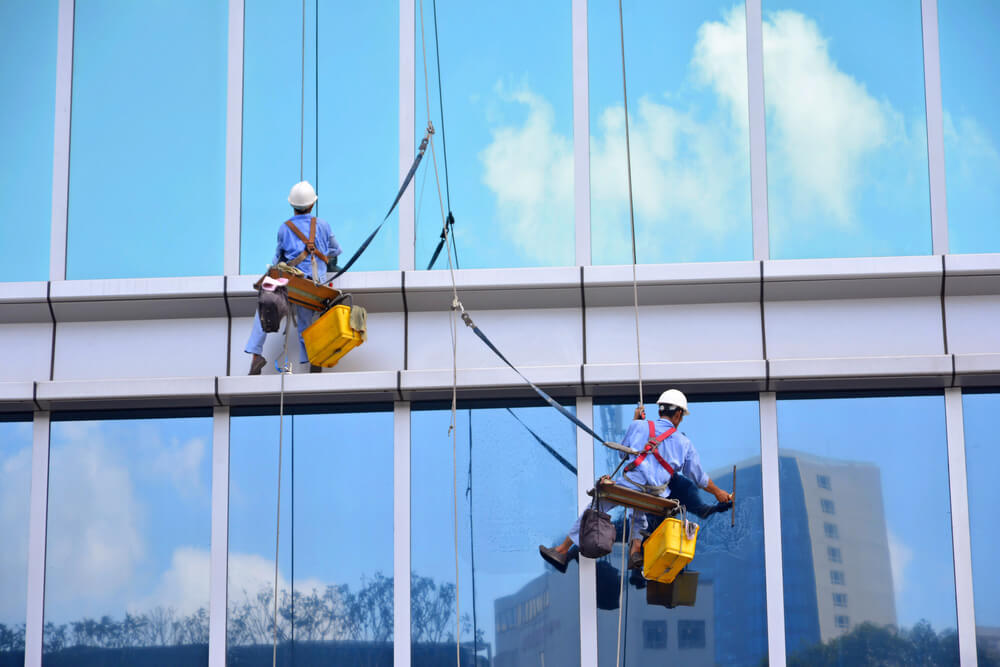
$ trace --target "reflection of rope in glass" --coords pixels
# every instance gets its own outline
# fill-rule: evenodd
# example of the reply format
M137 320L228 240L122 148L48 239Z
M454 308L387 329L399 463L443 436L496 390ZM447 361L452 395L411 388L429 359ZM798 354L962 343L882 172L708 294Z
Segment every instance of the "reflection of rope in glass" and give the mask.
M476 590L476 572L474 538L472 484L472 452L473 448L472 443L472 410L468 409L468 418L469 455L468 478L468 483L466 491L469 505L470 543L471 565L472 595L473 627L473 648L474 655L478 655L478 632L477 613Z

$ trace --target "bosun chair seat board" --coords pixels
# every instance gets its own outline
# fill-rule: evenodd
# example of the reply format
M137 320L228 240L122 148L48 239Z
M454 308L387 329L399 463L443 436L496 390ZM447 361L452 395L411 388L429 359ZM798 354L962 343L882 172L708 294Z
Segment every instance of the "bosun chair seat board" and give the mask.
M679 502L675 500L641 492L633 489L615 484L613 480L607 479L601 479L596 483L595 488L588 491L588 495L593 496L596 490L600 500L607 500L623 506L662 516L672 516L678 512L680 508Z

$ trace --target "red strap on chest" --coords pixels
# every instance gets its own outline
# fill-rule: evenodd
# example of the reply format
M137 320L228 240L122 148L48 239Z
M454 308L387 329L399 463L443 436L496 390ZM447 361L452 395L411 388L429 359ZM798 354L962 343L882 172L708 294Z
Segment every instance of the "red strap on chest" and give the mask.
M633 470L643 462L648 454L652 453L654 457L668 472L672 477L674 470L670 465L658 452L658 445L673 434L677 430L674 426L658 436L655 433L655 425L653 421L648 421L650 436L649 440L645 446L643 452L637 456L635 460L626 466L627 471Z

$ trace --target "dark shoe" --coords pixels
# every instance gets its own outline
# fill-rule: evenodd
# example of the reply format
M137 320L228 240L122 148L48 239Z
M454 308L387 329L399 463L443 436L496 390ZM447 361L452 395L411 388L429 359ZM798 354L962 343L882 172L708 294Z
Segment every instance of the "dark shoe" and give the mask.
M262 356L257 354L253 354L248 375L260 375L263 368L267 364L267 360Z
M310 373L320 373L324 370L322 366L314 365L310 364Z
M635 553L630 553L629 558L628 569L633 570L642 570L644 561L643 553L640 549L640 551Z
M547 547L543 545L539 545L539 551L544 560L545 560L561 573L565 573L568 565L569 555L565 553L558 552L556 549Z
M726 502L720 502L713 505L703 505L695 512L700 518L705 519L709 518L712 514L719 513L723 513L730 510L732 504L731 500Z

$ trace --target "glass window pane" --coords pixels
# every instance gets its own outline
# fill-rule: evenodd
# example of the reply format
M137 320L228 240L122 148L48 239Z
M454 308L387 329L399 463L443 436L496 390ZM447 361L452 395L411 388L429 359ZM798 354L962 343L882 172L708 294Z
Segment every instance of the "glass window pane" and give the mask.
M996 39L996 28L1000 23L1000 4L986 0L950 0L938 4L940 50L949 236L949 251L955 253L1000 252L1000 226L996 223L1000 214L1000 113L997 109L996 69L1000 63L1000 44Z
M0 531L4 545L0 552L0 615L0 664L22 664L24 649L26 609L26 588L28 555L30 490L32 447L32 423L28 421L0 421Z
M93 0L76 4L75 14L67 268L68 279L212 275L223 273L228 12L226 1L180 0L164 3Z
M312 213L327 221L344 252L340 259L341 266L380 223L399 186L398 163L398 6L390 3L365 3L337 6L307 1L304 28L301 2L250 0L245 6L241 273L261 273L274 257L277 228L293 214L287 200L291 186L301 178L311 182L320 196ZM398 265L398 225L395 213L351 270L397 269ZM374 101L359 105L358 100Z
M278 597L279 665L296 663L352 665L392 664L393 578L393 432L391 411L284 415L284 431L279 444L279 418L276 414L234 415L230 423L230 511L227 652L228 664L271 666L273 650L275 540L280 526ZM276 525L278 502L278 445L281 449L280 524Z
M455 457L449 432L450 410L414 410L411 416L411 621L413 665L445 664L455 660L456 611L461 615L462 664L472 664L472 653L494 665L576 665L580 663L578 567L572 562L564 575L542 562L537 545L561 542L577 514L575 462L576 435L574 426L551 407L465 408L457 413ZM562 460L545 448L544 441Z
M996 473L1000 468L1000 452L997 448L996 414L1000 414L1000 393L964 394L963 399L964 426L972 556L977 641L980 664L1000 664L1000 573L996 567L997 555L1000 551L1000 536L997 531L994 508L1000 505L1000 489L996 482Z
M79 662L81 654L94 655L95 664L131 664L152 658L174 665L207 665L211 504L212 417L196 417L52 422L51 427L43 664L61 665Z
M742 3L719 1L692 3L666 3L649 0L624 6L630 142L638 261L648 263L752 259L745 10ZM618 3L605 2L589 4L590 153L592 256L594 264L631 264L631 250Z
M785 398L777 403L786 650L789 665L836 664L883 664L897 661L900 655L936 655L937 664L958 664L958 651L944 403L942 395L825 398ZM836 521L822 512L821 500L836 502ZM818 474L829 478L829 488L815 485Z
M833 3L817 0L763 0L763 49L765 90L770 257L779 258L881 256L930 254L931 248L921 16L921 3L874 3L857 0Z
M445 0L437 4L445 126L445 136L440 133L433 16L429 2L423 8L430 96L430 112L426 103L419 8L416 29L416 99L415 128L418 139L424 135L429 114L439 134L434 139L442 199L446 199L449 182L460 268L483 268L574 265L573 146L571 12L570 3L540 3L522 0L500 3L486 3ZM416 267L426 269L438 242L443 221L430 149L414 180L416 205ZM446 139L449 169L447 184L442 156ZM447 268L448 262L443 253L434 268Z
M759 412L757 400L693 401L679 429L690 438L699 456L703 470L723 489L733 489L733 466L736 465L736 517L732 528L729 513L693 520L700 525L695 556L688 568L699 573L696 606L670 609L647 603L645 582L636 570L631 573L627 582L622 634L624 665L638 667L647 665L649 656L643 652L643 622L662 620L668 623L666 650L656 654L658 662L693 664L758 665L767 659L767 636ZM615 652L618 629L618 597L622 552L618 543L611 555L597 562L598 656L601 667L616 666ZM595 405L595 430L609 439L620 443L632 418L634 404ZM612 473L620 462L619 453L595 443L595 476ZM657 405L647 405L646 415L656 416ZM620 521L623 509L612 509L613 520ZM715 500L704 491L701 498L708 504Z
M9 241L0 244L0 281L43 281L49 279L49 244L51 225L52 172L57 44L57 0L15 0L0 3L0 63L0 94L7 103L0 105L0 143L4 155L0 181L0 235Z

